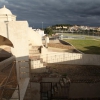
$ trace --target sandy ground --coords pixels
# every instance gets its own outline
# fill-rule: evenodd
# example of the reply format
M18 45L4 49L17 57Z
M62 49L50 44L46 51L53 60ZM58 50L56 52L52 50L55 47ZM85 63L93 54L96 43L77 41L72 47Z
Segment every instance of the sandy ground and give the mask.
M51 47L63 49L68 49L66 50L70 49L74 49L72 46L68 45L64 45L60 43L48 43L48 47Z

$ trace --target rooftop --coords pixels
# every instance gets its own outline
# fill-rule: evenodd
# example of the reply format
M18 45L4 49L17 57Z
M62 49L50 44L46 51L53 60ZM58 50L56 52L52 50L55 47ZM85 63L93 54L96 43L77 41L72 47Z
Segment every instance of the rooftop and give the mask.
M0 9L0 15L6 14L7 15L12 15L12 12L8 9L5 7L5 4L4 7Z

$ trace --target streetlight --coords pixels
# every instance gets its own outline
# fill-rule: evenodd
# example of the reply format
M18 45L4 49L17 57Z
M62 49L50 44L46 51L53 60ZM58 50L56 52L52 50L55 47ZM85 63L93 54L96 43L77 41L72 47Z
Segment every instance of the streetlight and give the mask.
M42 23L42 31L43 29L43 21Z

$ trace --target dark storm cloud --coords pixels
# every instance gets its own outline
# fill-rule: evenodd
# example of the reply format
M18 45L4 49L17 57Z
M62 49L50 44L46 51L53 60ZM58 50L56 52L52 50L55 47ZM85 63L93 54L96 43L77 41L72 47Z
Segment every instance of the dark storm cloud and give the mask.
M6 5L13 13L13 14L17 15L17 19L20 20L28 20L29 24L32 26L37 27L41 27L41 23L43 22L45 27L54 24L64 23L71 24L89 25L92 26L100 26L100 0L68 0L0 0L0 7L3 7L1 6Z

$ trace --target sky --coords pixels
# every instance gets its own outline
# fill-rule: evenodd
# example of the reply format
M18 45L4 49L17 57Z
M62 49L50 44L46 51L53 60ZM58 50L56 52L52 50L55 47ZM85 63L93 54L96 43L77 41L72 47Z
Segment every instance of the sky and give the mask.
M34 28L44 28L52 25L59 24L68 24L77 25L94 26L100 26L100 0L0 0L0 8L1 8L5 5L7 8L11 10L13 14L17 16L17 20L27 20L29 22L29 26L33 27Z

